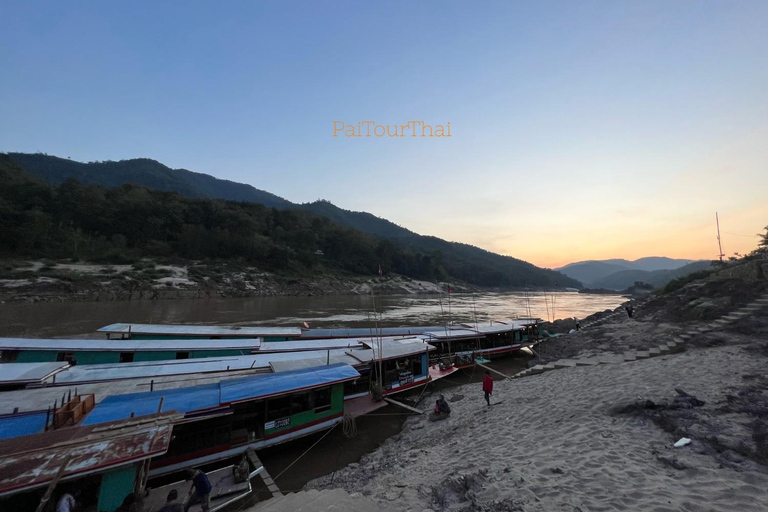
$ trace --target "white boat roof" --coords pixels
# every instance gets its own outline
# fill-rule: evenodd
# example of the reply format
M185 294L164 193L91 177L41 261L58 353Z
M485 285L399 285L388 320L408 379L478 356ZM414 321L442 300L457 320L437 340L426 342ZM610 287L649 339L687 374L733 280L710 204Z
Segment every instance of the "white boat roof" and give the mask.
M45 350L68 351L100 351L123 352L158 351L228 350L257 350L261 344L261 339L203 339L129 340L60 339L14 338L0 338L0 350Z
M257 337L300 336L302 332L301 328L287 327L250 327L230 326L186 325L152 324L120 323L116 323L99 328L97 332L128 334L141 334L187 336L242 336Z
M61 403L62 396L70 392L82 394L94 393L97 404L108 396L156 390L171 389L213 383L228 379L263 373L273 373L310 367L301 361L308 359L322 364L310 366L323 366L340 362L355 366L368 363L348 355L343 348L329 351L292 352L176 361L163 361L74 366L62 371L49 380L50 386L0 392L0 415L11 413L16 407L21 412L44 411L57 400ZM372 352L369 350L354 350L354 352ZM19 363L6 363L10 366Z
M317 350L365 348L370 342L370 338L341 338L339 339L296 340L273 342L262 342L258 351L260 353L283 352Z
M367 363L378 359L387 360L419 354L432 350L436 350L436 348L419 338L407 338L402 340L382 340L382 350L380 351L378 345L374 344L370 349L360 350L353 350L347 351L348 355L352 356L362 362Z
M427 332L422 335L426 339L434 340L432 339L444 340L453 339L476 338L481 336L481 333L472 329L458 329L455 328L447 330L443 330Z
M330 364L343 363L352 366L368 365L345 352L332 351L330 354L326 353L318 357L296 359L274 360L270 362L270 366L275 373L305 368L322 366Z
M323 360L321 366L326 364L329 352L332 357L346 354L342 348L329 351L310 351L278 353L191 359L90 365L78 365L56 374L55 379L50 378L46 384L51 385L76 385L134 379L161 378L175 376L194 375L205 376L206 374L245 371L259 372L270 371L272 362L277 362L319 358ZM335 362L349 362L349 359Z
M0 363L0 384L25 384L41 382L53 375L66 369L70 366L68 362L37 362L35 363Z

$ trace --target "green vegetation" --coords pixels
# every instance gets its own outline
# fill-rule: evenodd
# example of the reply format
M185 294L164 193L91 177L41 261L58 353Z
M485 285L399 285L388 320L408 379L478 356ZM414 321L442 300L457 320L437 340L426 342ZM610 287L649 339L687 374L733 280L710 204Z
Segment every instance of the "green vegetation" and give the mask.
M0 157L0 233L4 242L2 248L5 257L49 258L56 259L72 258L109 263L130 263L145 276L161 276L169 273L139 260L144 257L174 257L186 260L241 260L269 270L302 273L318 270L375 275L379 263L391 271L421 279L442 279L446 277L439 255L428 255L392 248L368 235L307 212L274 209L258 204L216 200L184 198L178 194L129 185L108 189L93 185L85 186L70 178L56 189L36 180L4 157ZM54 269L48 265L42 270L49 271ZM323 256L314 253L319 249Z
M557 286L580 287L580 283L562 274L538 268L523 261L485 251L472 246L419 235L367 213L342 210L324 200L301 206L255 188L180 169L175 171L149 159L84 164L42 154L9 153L7 157L0 155L0 234L3 238L2 257L70 259L101 263L134 265L134 273L153 274L143 267L142 257L168 262L210 260L240 262L270 271L297 275L342 273L375 276L380 264L384 272L432 281L452 278L482 286L509 287L535 286L546 287Z

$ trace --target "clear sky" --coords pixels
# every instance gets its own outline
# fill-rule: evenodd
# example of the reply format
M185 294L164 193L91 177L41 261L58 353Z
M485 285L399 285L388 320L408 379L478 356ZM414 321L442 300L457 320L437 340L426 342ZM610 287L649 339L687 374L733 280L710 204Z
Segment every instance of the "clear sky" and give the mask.
M500 2L401 1L372 2L138 1L126 2L0 2L0 151L42 152L84 161L149 157L175 168L184 168L250 184L299 203L325 198L343 208L371 212L417 232L468 243L552 268L575 260L658 255L693 258L716 258L715 210L720 213L725 253L751 251L768 217L768 1L620 1ZM451 125L451 137L333 137L334 121L404 124L411 120Z

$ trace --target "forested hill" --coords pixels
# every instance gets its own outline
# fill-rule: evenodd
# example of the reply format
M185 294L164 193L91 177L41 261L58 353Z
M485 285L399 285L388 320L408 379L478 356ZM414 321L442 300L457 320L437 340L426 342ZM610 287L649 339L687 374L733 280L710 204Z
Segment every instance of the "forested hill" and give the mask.
M174 170L148 158L113 162L82 163L42 154L9 153L2 161L2 180L23 181L21 198L14 194L3 194L5 202L0 207L2 230L12 236L2 249L12 256L103 258L129 255L133 257L160 256L187 258L243 258L266 269L300 272L324 270L368 274L375 273L380 263L384 270L415 278L432 280L452 278L487 287L581 287L581 283L560 273L539 268L521 260L488 252L477 247L419 235L369 213L345 211L325 201L299 205L249 186L182 169ZM65 227L57 232L52 226ZM323 258L314 253L323 250Z
M272 207L289 207L293 204L280 197L244 184L216 178L212 176L183 169L172 169L152 159L143 158L120 161L112 161L85 163L43 154L7 153L10 158L30 173L55 186L60 185L69 178L73 178L86 185L93 184L108 188L116 187L128 183L138 184L152 189L177 192L185 197L194 198L213 198L260 203Z

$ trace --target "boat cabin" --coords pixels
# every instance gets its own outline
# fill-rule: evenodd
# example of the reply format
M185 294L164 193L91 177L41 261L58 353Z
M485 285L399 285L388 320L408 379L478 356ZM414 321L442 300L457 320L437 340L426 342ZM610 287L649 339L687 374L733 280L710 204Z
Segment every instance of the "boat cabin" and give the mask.
M82 424L86 426L99 425L165 411L175 411L183 415L183 419L174 426L174 438L166 454L152 461L150 477L176 472L186 468L233 457L252 449L257 450L329 428L342 421L344 412L344 383L358 379L361 375L353 368L345 363L332 365L226 380L211 384L158 391L110 396L101 401L85 419Z
M137 362L146 361L173 360L227 356L248 355L259 349L261 343L260 339L205 340L199 339L149 340L133 340L127 343L107 340L71 339L0 338L0 363L16 362L20 363L59 362L82 365Z

